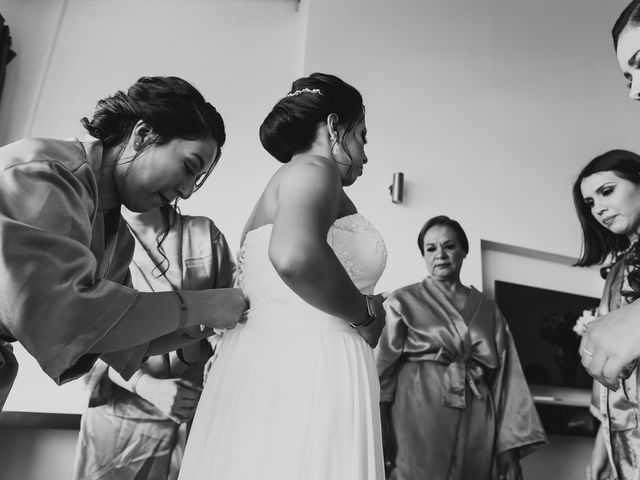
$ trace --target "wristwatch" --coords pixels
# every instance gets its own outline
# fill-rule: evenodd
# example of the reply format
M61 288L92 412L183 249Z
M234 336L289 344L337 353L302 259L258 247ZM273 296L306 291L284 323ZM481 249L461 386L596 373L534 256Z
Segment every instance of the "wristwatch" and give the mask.
M356 324L349 322L350 326L356 329L359 328L366 327L372 324L377 318L376 313L375 302L372 295L364 295L366 303L368 317L363 323Z

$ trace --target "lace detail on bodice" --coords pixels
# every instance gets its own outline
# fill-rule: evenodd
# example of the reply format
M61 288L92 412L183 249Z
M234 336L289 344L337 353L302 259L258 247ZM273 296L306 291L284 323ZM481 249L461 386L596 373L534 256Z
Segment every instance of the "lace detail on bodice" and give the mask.
M387 254L384 242L380 234L370 222L357 213L336 220L327 233L327 241L354 283L364 293L372 293L376 284L383 272L386 265ZM237 256L237 286L241 287L248 298L252 308L265 302L278 303L303 302L292 290L284 283L275 270L268 256L268 248L271 235L272 225L268 224L247 233L245 240Z
M363 260L362 255L354 248L352 236L344 233L348 232L356 234L369 236L372 242L367 249L367 253L373 253L375 258L382 258L382 272L386 266L386 260L387 256L386 247L380 234L375 228L366 218L359 214L338 218L328 233L328 241L350 277L354 282L363 275L363 267L368 265L363 265ZM374 287L377 280L377 278L374 282Z

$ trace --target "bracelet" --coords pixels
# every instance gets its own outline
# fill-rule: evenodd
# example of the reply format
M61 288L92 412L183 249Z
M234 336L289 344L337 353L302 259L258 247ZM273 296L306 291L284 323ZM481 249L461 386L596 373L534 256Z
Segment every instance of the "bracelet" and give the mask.
M364 322L357 324L355 324L351 322L348 323L351 327L356 329L366 327L373 323L375 319L375 317L374 317L369 316Z
M187 322L188 316L188 312L187 305L181 293L176 290L172 290L178 300L179 304L180 312L179 324L178 328L184 328Z
M138 395L137 389L137 385L139 381L146 373L145 371L141 370L137 370L132 376L129 381L129 385L131 389L131 392L137 395Z
M364 322L357 324L350 322L349 323L350 326L355 329L362 328L366 327L373 323L376 319L375 304L373 298L369 295L364 295L366 301L367 311L368 318Z

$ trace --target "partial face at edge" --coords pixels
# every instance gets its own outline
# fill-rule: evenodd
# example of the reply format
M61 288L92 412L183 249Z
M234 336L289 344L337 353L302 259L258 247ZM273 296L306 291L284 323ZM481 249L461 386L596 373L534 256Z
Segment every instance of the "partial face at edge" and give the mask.
M618 39L616 54L620 67L624 76L627 80L627 85L629 89L629 95L632 100L640 100L640 26L634 25L628 25L621 33Z
M212 166L218 154L218 143L212 138L193 140L188 140L180 138L175 138L165 144L153 144L141 151L135 159L129 162L124 158L117 164L116 182L121 202L130 210L136 212L145 212L162 205L172 203L178 197L185 199L190 197L194 190L196 181L206 174Z
M423 242L424 250L424 258L429 275L436 280L455 280L459 278L464 258L468 255L462 247L457 234L455 230L448 226L442 225L435 225L426 231Z
M632 241L637 237L637 233L640 226L640 185L622 178L612 171L603 171L584 178L581 183L581 193L584 200L597 222L610 231L615 234L628 236Z
M347 132L345 127L339 125L338 130L339 135L338 141L333 148L333 156L339 167L343 185L346 186L352 185L363 172L363 167L368 161L364 148L367 142L367 130L364 116L351 130Z

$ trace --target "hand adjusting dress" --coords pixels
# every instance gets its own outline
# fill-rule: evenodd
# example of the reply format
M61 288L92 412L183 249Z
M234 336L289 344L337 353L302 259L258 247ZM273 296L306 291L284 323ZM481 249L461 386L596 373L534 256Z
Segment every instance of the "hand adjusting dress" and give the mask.
M251 305L245 321L226 333L201 397L185 453L179 478L183 480L215 479L228 480L382 480L384 476L379 415L379 386L372 349L346 321L329 315L304 302L279 277L267 256L272 227L266 225L248 233L238 257L238 281ZM386 264L386 251L381 235L360 213L336 219L329 230L327 240L355 284L364 293L371 293Z

